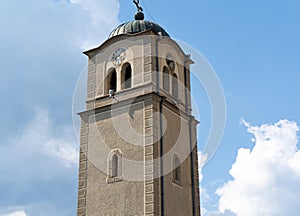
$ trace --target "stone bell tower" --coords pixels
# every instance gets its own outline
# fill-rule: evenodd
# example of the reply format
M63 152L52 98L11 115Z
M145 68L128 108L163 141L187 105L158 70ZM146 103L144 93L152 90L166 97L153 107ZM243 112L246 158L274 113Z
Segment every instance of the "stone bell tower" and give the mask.
M196 132L196 127L198 123L191 114L190 73L190 65L192 61L162 27L155 23L145 20L139 2L135 1L138 7L138 11L135 16L135 20L122 24L112 31L107 40L97 48L84 52L88 57L88 68L86 110L80 113L81 119L79 179L77 216L122 216L145 215L196 216L200 215L200 206L198 180L198 166Z

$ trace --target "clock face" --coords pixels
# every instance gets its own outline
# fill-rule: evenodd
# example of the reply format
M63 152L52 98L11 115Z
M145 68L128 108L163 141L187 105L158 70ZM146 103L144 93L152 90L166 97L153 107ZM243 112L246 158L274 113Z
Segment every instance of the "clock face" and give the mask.
M125 48L119 48L113 52L112 56L112 60L115 65L119 65L124 61L125 57Z

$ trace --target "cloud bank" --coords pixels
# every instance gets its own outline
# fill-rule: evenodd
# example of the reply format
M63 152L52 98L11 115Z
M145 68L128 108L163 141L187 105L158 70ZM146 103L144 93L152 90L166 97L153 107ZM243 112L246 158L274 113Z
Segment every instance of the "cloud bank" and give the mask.
M23 211L18 211L14 212L6 214L0 215L1 216L27 216L25 212Z
M230 169L230 174L234 179L229 181L219 188L216 193L220 196L219 205L219 209L222 214L227 211L233 212L238 216L280 216L284 215L295 216L299 215L300 209L299 201L300 199L300 154L297 133L300 129L294 121L282 120L273 125L267 124L260 126L253 126L249 123L242 121L247 128L248 132L254 135L253 141L255 145L252 150L243 148L239 149L237 157L235 162Z
M86 29L86 37L83 41L82 48L85 49L90 48L96 44L99 44L99 42L108 36L107 32L111 30L112 27L116 27L118 25L119 21L117 16L119 11L120 4L117 0L109 0L109 4L107 0L70 0L71 3L80 6L81 9L87 12L91 22L87 23L86 22L86 26L90 26Z
M23 130L20 135L15 137L11 138L9 142L11 149L12 155L17 155L21 152L23 153L36 154L39 156L43 155L52 159L60 163L64 166L69 167L73 165L77 165L78 161L78 146L75 140L72 127L65 125L56 126L49 117L48 111L38 109L35 117ZM10 148L6 148L6 152L7 150Z
M106 1L86 0L79 1L59 0L45 0L41 1L27 0L0 1L0 20L1 30L0 39L3 52L0 53L0 69L3 73L0 82L0 98L6 105L1 107L1 118L2 126L0 132L0 150L2 154L0 161L0 215L22 215L26 214L31 216L50 215L62 216L75 215L77 202L78 144L75 140L71 119L71 109L73 90L77 79L82 69L87 62L85 57L82 53L83 49L91 48L97 46L108 37L109 33L119 22L118 18L119 4L117 0ZM36 107L44 107L45 109L36 109Z
M6 186L1 188L1 194L5 194L5 199L2 199L0 207L0 216L26 216L26 212L30 215L72 215L76 208L76 204L69 205L76 193L77 184L78 154L78 145L74 136L73 128L66 125L59 125L49 117L48 111L38 109L35 118L25 126L23 130L17 132L14 137L8 138L6 146L0 146L0 151L4 153L0 159L0 184ZM15 205L23 207L10 207ZM68 204L65 207L63 203ZM25 209L23 211L18 209Z

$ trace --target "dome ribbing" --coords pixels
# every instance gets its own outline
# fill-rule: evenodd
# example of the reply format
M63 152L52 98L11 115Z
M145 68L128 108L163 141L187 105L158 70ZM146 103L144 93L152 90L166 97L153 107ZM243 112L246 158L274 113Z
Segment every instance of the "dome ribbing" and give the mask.
M111 38L118 35L129 34L133 34L140 33L146 31L151 30L158 34L161 34L161 36L170 37L170 36L162 27L155 23L150 21L140 20L135 20L133 21L127 22L120 25L110 33L109 38Z

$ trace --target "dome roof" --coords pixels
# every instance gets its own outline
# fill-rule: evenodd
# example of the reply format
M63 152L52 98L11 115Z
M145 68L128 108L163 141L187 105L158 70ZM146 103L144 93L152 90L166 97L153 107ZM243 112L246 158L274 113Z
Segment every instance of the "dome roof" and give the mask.
M155 23L150 21L140 20L136 20L128 22L127 22L120 25L110 33L109 38L111 38L118 35L127 34L133 34L143 32L149 30L151 30L158 34L161 32L161 35L166 37L170 37L170 36L162 27Z

